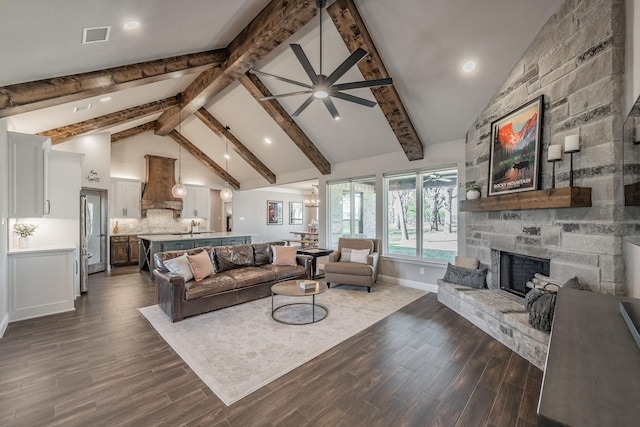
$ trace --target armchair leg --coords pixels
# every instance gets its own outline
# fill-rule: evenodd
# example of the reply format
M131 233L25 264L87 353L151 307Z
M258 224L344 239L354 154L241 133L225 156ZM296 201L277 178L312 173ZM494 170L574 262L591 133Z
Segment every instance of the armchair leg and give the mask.
M331 285L331 283L329 282L327 282L327 288L330 289Z
M370 293L371 287L367 287L368 293Z

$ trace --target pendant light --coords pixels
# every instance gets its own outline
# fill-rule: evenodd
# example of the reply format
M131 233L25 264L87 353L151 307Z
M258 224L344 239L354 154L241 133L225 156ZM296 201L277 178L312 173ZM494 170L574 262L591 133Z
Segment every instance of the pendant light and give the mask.
M223 202L228 202L232 201L233 197L233 192L229 187L228 182L225 181L225 187L220 193L220 197ZM225 160L225 171L228 172L228 157L229 159L228 150L228 139L225 134L224 138L226 139ZM231 129L227 126L225 128L227 131Z
M178 182L173 186L171 190L173 197L183 199L187 196L187 191L186 187L182 184L181 177L181 146L179 143L179 154L178 165L179 171ZM181 135L181 118L180 117L179 128L179 132Z

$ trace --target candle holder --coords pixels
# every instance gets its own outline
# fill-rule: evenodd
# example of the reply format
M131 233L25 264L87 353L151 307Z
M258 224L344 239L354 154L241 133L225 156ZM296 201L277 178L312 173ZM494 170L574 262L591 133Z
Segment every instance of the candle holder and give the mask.
M555 189L555 166L556 162L561 161L561 159L548 159L547 161L552 163L552 181L551 188L554 189Z
M576 149L574 150L566 151L564 152L570 154L570 168L569 183L569 187L573 187L574 183L573 163L573 157L574 153L576 153L580 151L580 149Z

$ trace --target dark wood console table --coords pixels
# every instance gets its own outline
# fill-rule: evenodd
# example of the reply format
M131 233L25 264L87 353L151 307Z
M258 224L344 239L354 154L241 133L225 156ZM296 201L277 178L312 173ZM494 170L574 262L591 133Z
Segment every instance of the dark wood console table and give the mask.
M538 426L599 426L633 426L640 424L640 352L619 310L619 302L639 300L571 289L561 289L558 295L538 409Z

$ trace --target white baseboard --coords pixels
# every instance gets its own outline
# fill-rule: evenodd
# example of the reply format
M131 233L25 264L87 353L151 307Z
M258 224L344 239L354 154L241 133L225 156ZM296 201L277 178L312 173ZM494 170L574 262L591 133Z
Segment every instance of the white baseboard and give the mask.
M2 338L8 326L9 320L9 313L6 313L2 320L0 322L0 338Z
M377 280L386 283L398 285L412 288L419 289L425 291L434 293L438 293L438 288L437 284L433 284L429 283L413 281L412 280L404 279L389 276L379 275L378 276Z

